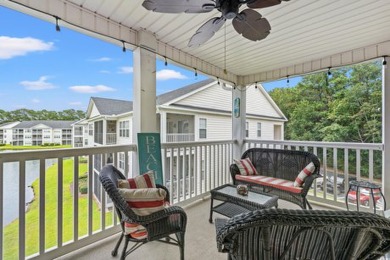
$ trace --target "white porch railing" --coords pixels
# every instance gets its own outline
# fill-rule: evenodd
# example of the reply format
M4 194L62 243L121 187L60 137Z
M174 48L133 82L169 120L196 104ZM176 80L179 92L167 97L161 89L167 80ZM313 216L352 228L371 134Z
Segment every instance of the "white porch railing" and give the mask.
M104 146L89 148L36 151L8 152L0 153L0 258L6 259L11 254L14 259L51 259L75 250L106 237L119 231L117 218L114 211L100 210L107 208L106 197L97 178L98 171L111 155L114 165L119 165L119 153L125 153L124 172L130 172L132 154L136 149L136 145L123 145L121 146ZM172 201L179 204L188 203L205 195L215 187L231 182L229 167L233 160L233 140L212 142L188 142L166 143L162 144L162 159L166 185L169 189ZM346 180L353 175L358 179L363 179L363 168L368 170L368 181L381 182L374 177L374 161L376 153L382 153L382 144L363 144L281 141L271 141L245 140L246 149L250 147L263 147L307 150L316 154L320 158L323 177L321 184L316 183L310 193L309 200L345 208L345 196L334 189L332 193L328 191L326 178L331 176L335 171ZM16 163L18 167L17 174L11 177L17 180L18 192L19 196L14 202L17 206L17 220L10 224L16 225L17 243L8 243L9 236L15 237L14 231L10 231L7 226L3 227L4 220L6 187L12 184L5 182L7 173L4 169L8 163ZM26 185L29 174L26 163L30 161L34 161L39 164L38 181L38 191L35 196L39 214L33 218L26 211ZM83 163L86 163L88 194L80 195L77 188ZM49 159L53 159L56 165L54 174L55 184L48 183L49 178L46 165ZM56 216L49 215L48 211L49 205L48 201L54 198L56 207ZM65 223L72 223L70 238L65 236ZM65 204L70 189L71 196L71 205ZM50 227L48 218L55 218L54 225ZM70 160L71 172L64 171ZM338 155L343 156L343 164L339 164ZM86 230L80 230L82 222L86 223ZM38 228L32 233L31 229L35 224ZM349 160L353 153L355 161ZM71 185L67 180L70 173ZM54 189L54 195L47 195ZM344 181L344 191L348 182ZM37 241L32 246L31 241ZM351 172L352 167L357 171ZM96 198L103 204L97 203Z
M166 135L166 142L170 143L173 142L193 142L195 139L195 134L193 133L169 133L167 134Z
M345 194L348 190L348 185L349 179L353 178L359 180L365 180L382 185L382 163L381 159L374 162L374 158L382 158L383 144L375 143L352 143L330 142L293 141L257 140L245 140L246 149L253 147L258 147L282 149L289 149L309 151L317 155L321 162L321 173L323 177L316 180L313 187L308 197L309 200L328 204L342 208L346 208L345 199ZM365 209L373 211L373 203L370 197L369 208ZM379 210L383 210L383 204L379 202ZM363 169L366 170L363 177ZM336 174L337 178L333 178ZM375 170L376 176L374 175Z

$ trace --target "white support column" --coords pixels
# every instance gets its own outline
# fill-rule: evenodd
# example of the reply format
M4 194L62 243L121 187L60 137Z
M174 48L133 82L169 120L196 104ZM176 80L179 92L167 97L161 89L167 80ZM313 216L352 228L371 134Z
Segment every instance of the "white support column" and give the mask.
M140 47L136 48L133 53L133 78L134 82L133 87L133 131L132 133L133 143L137 143L137 134L141 132L157 132L156 100L156 57L155 53L157 46L157 41L154 35L145 31L138 31L138 42ZM132 175L138 175L138 158L137 153L134 153L132 167L133 172Z
M382 127L382 142L384 146L382 161L382 189L385 195L388 209L390 205L390 145L390 69L387 64L386 66L382 66ZM389 62L389 59L386 61Z
M232 92L232 139L237 141L233 145L233 158L237 159L240 158L244 150L244 144L243 142L245 138L246 122L246 86L237 86Z
M166 137L167 121L167 113L165 112L160 111L160 135L161 143L166 143Z

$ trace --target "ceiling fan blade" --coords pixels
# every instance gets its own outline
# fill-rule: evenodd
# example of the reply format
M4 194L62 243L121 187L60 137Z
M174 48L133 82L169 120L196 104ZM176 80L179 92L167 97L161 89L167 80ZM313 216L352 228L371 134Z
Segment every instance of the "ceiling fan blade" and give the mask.
M203 13L212 11L216 5L215 1L211 0L144 0L142 6L148 10L151 10L156 12L165 13Z
M255 0L246 4L250 8L264 8L276 5L281 4L282 1L290 1L288 0Z
M257 12L251 9L245 9L235 18L233 19L232 24L236 31L244 37L250 40L255 41L261 40L267 37L270 33L271 27L268 21L264 18Z
M214 17L202 25L191 38L188 44L188 47L197 47L209 40L218 30L222 27L226 20L224 17Z

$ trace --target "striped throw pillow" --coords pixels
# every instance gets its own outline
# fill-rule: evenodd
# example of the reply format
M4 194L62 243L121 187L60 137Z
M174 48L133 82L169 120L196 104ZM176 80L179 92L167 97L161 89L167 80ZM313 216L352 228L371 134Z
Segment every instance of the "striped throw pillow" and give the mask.
M294 187L302 187L304 182L307 177L312 175L312 174L315 170L315 166L313 162L311 162L300 172L294 182Z
M153 171L149 171L145 173L136 177L127 179L128 180L118 180L118 188L134 189L147 188L156 188L155 182L154 173Z
M118 190L120 194L126 201L135 213L141 216L145 216L160 210L164 209L166 192L164 189L158 188L133 189L125 189L119 188Z
M147 238L148 233L145 227L139 224L135 223L124 222L124 230L125 228L124 234L126 235L130 235L132 238L139 239L139 240Z
M163 189L157 188L130 189L119 188L118 190L121 196L125 199L128 204L136 214L143 216L148 215L163 209L166 207L165 197L167 192ZM147 231L144 226L137 223L124 222L124 234L129 235L133 238L140 240L147 238Z
M234 159L234 161L238 168L240 172L240 174L245 176L252 175L258 175L258 174L255 167L254 166L251 162L249 158L245 158L240 160Z

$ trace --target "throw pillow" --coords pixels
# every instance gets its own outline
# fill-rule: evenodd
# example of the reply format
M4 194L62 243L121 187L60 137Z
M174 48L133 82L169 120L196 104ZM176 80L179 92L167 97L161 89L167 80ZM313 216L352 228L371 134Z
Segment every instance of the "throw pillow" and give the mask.
M136 177L127 179L128 180L118 180L118 188L134 189L145 188L156 188L154 176L154 172L153 171L149 171L145 173Z
M166 192L164 189L156 188L131 189L125 189L119 188L118 190L120 194L126 201L135 213L141 216L145 216L160 210L164 209Z
M302 187L303 184L306 178L312 174L315 170L315 165L311 162L300 172L294 182L294 187Z
M128 204L136 214L143 216L151 214L165 208L166 204L164 200L167 192L163 189L157 188L129 189L119 188L118 190L121 196L125 199ZM139 240L147 238L147 231L145 227L137 223L124 222L124 235L130 235L131 237Z
M124 229L125 229L124 233L125 235L129 235L134 238L137 239L143 239L147 238L147 231L145 227L139 224L135 223L124 222Z
M256 169L252 163L249 158L245 158L240 160L234 159L234 161L238 168L240 172L240 174L245 176L248 175L257 175L257 173Z

